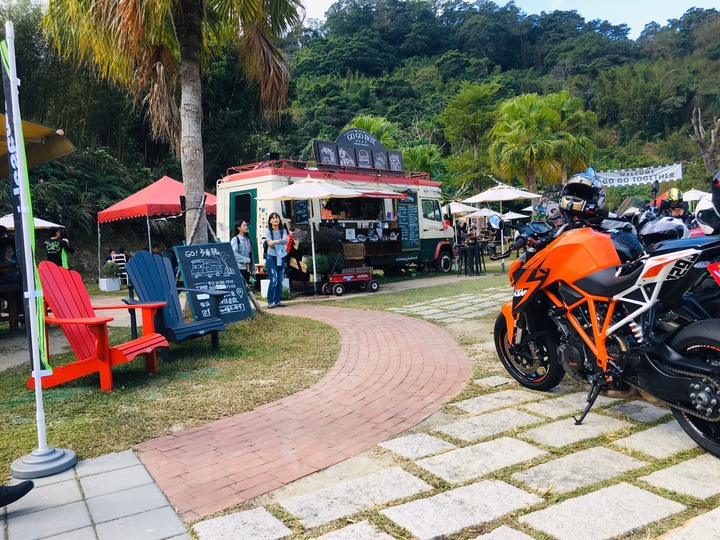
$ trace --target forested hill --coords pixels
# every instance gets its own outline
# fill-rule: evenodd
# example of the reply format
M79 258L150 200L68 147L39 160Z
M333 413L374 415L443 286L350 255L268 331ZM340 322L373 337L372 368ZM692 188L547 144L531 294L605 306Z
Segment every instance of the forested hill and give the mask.
M249 86L237 64L238 50L229 43L203 70L203 132L206 184L210 191L228 167L260 159L271 151L289 158L310 159L312 139L334 140L348 123L381 130L391 147L403 149L406 167L427 170L445 184L448 195L472 191L491 184L490 175L520 184L529 180L512 162L501 164L503 153L518 135L543 143L541 133L550 133L566 146L558 165L540 166L531 180L540 188L588 162L598 168L626 168L683 161L686 179L681 187L700 186L708 174L690 119L698 107L709 139L714 117L720 117L720 15L717 10L692 9L665 26L649 25L637 40L628 39L628 27L597 20L586 21L573 10L528 15L512 3L415 0L340 0L329 9L326 22L308 21L279 44L290 58L293 79L288 109L279 122L270 122L259 112L256 88ZM80 150L73 155L32 171L34 204L46 218L81 225L93 231L96 212L164 174L180 179L179 165L167 146L151 139L144 109L90 71L56 55L41 33L39 8L26 0L0 10L15 21L23 118L62 128ZM545 132L536 131L548 109L559 113ZM717 147L710 156L717 162Z

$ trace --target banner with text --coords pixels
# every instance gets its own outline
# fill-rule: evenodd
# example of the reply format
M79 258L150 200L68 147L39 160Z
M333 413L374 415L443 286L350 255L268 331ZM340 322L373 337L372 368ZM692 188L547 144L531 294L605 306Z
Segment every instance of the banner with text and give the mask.
M613 187L651 183L655 181L661 182L674 181L682 179L682 163L676 163L671 165L623 170L596 171L596 175L602 182L605 187Z

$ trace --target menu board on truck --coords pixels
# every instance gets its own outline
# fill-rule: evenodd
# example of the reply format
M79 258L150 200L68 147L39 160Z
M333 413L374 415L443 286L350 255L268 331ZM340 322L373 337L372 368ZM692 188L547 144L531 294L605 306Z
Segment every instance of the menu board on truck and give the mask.
M419 230L418 209L416 195L409 193L407 199L402 200L398 200L397 215L398 226L401 230L402 249L419 249Z

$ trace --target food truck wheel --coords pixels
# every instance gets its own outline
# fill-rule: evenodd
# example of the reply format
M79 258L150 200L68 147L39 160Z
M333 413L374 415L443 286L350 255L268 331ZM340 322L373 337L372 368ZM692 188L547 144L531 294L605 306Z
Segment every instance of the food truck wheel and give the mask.
M446 251L441 251L436 262L437 266L437 270L442 273L449 273L452 269L452 259L450 253Z
M376 292L378 291L380 286L378 281L377 281L373 279L369 283L369 288L371 292Z
M341 296L343 295L345 291L345 287L341 284L335 284L332 288L332 292L337 296Z
M330 283L326 283L322 285L322 293L325 295L330 295L332 292L332 287Z

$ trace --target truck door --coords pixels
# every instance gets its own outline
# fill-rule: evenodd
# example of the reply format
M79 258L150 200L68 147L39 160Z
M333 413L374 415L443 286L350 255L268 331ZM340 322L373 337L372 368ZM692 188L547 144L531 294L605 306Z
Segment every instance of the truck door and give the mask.
M256 197L257 193L256 189L235 192L230 194L230 218L229 223L231 234L234 232L234 223L238 220L243 220L249 222L249 236L251 241L253 252L253 259L256 264L259 262L258 253L258 230Z
M421 229L421 239L447 239L449 235L444 227L440 205L438 200L432 199L423 199L421 202L421 221L420 225Z

